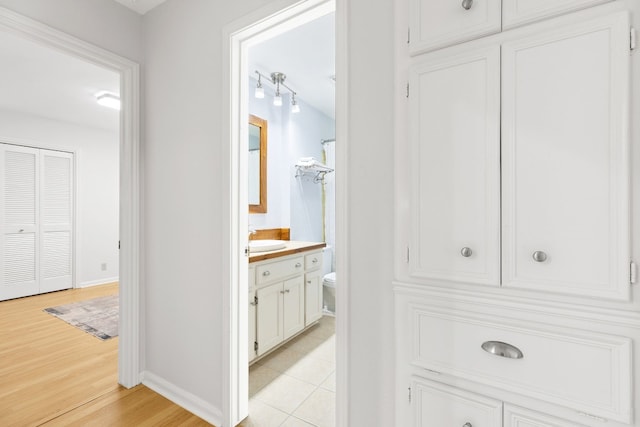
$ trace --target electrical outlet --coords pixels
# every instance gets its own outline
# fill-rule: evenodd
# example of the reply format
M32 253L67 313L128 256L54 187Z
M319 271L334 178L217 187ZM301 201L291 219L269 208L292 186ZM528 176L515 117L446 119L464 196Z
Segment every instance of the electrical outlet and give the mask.
M107 263L102 263L101 265L101 269L102 271L106 271L107 269Z

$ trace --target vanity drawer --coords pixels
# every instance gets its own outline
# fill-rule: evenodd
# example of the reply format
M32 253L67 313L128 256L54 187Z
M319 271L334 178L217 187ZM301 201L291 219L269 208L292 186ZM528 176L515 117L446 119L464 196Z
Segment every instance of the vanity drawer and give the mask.
M257 285L278 281L292 275L298 274L303 272L304 258L302 257L295 257L267 264L256 266L256 281Z
M449 386L420 378L414 377L411 384L413 413L414 419L412 425L416 427L470 426L479 427L502 427L502 402Z
M452 310L446 311L411 304L409 310L412 332L412 365L526 396L607 419L627 422L631 421L631 358L632 344L629 338L532 323L525 323L479 314L472 314ZM503 343L510 344L513 348L504 347Z
M305 256L305 270L309 270L321 267L322 265L322 253L320 252L314 252L316 253L309 254Z

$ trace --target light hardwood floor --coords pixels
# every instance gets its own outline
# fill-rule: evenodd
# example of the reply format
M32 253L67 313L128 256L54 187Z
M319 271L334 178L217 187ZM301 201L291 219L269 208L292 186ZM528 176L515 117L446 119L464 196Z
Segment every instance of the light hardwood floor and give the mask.
M117 384L117 354L118 338L102 341L44 312L45 308L102 296L117 294L118 288L117 283L82 289L77 289L0 302L0 426L211 426L209 424L144 386L126 389Z

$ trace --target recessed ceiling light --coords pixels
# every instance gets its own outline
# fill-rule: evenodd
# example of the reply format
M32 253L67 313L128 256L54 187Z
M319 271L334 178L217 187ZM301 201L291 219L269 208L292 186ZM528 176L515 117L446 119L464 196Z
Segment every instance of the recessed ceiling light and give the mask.
M110 92L102 91L95 95L97 103L100 105L113 109L120 110L120 105L121 105L119 96Z

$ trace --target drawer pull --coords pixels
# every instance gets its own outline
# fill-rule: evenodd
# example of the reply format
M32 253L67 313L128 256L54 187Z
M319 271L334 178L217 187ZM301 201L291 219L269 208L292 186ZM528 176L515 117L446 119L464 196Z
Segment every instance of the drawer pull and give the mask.
M472 9L471 8L473 4L473 0L463 0L462 3L462 7L466 10ZM462 427L467 427L466 425ZM467 426L470 427L472 426Z
M520 359L524 357L523 352L516 347L507 343L502 342L498 341L487 341L482 344L482 349L491 354L503 357L514 359Z
M270 271L266 270L268 271L264 271L263 273L263 277L264 276L266 277L270 275Z
M545 252L541 251L535 251L532 256L535 261L538 262L543 262L547 260L547 255Z
M312 261L313 264L317 263L318 261L317 257L316 259L315 257Z
M303 265L302 264L298 262L298 263L295 264L296 269L297 268L299 268Z
M473 427L471 423L470 422L466 422L462 427Z
M465 247L461 249L461 255L464 257L470 257L472 254L473 253L471 248L467 247Z

